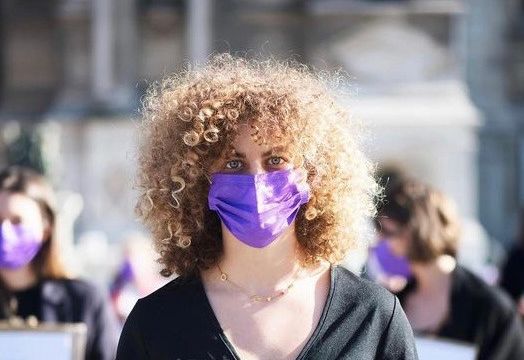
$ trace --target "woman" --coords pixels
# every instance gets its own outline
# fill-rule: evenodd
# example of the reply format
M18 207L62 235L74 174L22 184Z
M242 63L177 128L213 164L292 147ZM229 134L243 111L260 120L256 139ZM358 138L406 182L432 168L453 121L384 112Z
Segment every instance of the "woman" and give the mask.
M57 240L55 234L55 225L56 217L52 190L43 177L28 169L12 166L0 171L0 319L7 320L16 317L24 319L32 318L42 322L77 323L81 322L87 324L86 359L113 359L116 346L116 323L105 300L93 286L83 281L68 278L59 256Z
M356 135L348 125L346 113L329 94L321 78L308 72L305 67L279 63L250 61L219 55L204 67L166 80L150 92L145 102L142 142L139 154L139 183L142 195L138 205L139 214L153 233L165 276L175 273L180 276L151 295L138 301L126 322L119 345L116 359L416 359L411 330L401 308L393 295L335 265L358 240L365 216L373 215L373 196L377 191L368 162L356 145Z
M478 359L500 360L505 359L524 359L524 332L514 304L502 291L489 286L476 276L456 263L457 242L459 237L459 223L453 203L444 195L428 186L413 180L403 180L386 193L383 205L379 211L379 229L387 244L395 255L407 258L410 265L411 278L406 286L398 295L408 318L415 333L431 335L466 342L475 346Z

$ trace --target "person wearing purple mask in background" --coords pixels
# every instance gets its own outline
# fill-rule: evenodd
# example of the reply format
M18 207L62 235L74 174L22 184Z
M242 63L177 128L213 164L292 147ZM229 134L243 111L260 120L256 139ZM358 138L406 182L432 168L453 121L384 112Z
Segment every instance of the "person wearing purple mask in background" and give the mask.
M372 166L359 149L355 127L351 126L346 111L330 93L324 79L298 64L240 59L224 54L216 56L203 66L166 79L151 90L145 101L139 153L139 187L141 195L137 208L139 215L152 232L165 275L178 274L177 278L152 294L138 301L125 323L118 347L117 359L417 359L413 335L403 311L394 295L336 265L358 241L367 216L374 215L374 195L380 190L371 173Z
M377 230L395 256L407 259L411 274L406 286L397 294L416 334L433 336L465 342L476 346L477 360L513 360L524 359L524 330L514 303L502 290L488 285L475 275L456 263L457 244L460 233L459 219L453 202L441 192L427 185L412 179L398 180L385 194L376 222Z
M369 254L364 274L367 277L377 282L394 293L401 291L406 286L407 282L411 275L411 271L409 262L405 257L396 255L391 249L389 240L386 237L378 241L376 245L371 248Z
M85 360L108 360L114 358L116 347L116 320L106 300L95 287L84 281L70 278L62 264L55 232L56 216L53 191L42 176L30 169L14 166L0 170L0 320L8 320L16 317L26 319L31 317L41 322L66 323L85 323L87 327L86 349ZM10 354L2 354L0 349L0 358Z

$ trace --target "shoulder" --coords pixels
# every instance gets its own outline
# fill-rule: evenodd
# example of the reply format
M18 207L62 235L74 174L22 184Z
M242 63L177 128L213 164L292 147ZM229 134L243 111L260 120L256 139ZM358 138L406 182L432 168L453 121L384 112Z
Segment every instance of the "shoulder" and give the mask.
M162 287L145 297L138 300L133 309L135 319L140 322L141 318L145 323L156 321L160 323L171 320L175 318L177 319L189 317L193 313L198 312L203 300L201 291L202 285L198 276L191 276L189 277L178 277L172 280Z
M46 279L42 281L42 288L41 292L47 315L52 314L51 318L56 318L57 316L67 322L77 322L79 321L89 323L100 321L105 321L109 322L114 320L110 310L107 293L104 289L90 282L79 279Z
M62 278L64 279L46 279L42 281L43 291L43 295L46 297L66 296L73 300L88 302L99 302L104 299L105 293L102 289L90 282L80 279Z
M147 346L154 347L154 343L158 348L167 344L173 344L173 335L179 345L186 340L191 342L191 336L198 338L210 325L205 302L206 301L204 290L199 276L184 278L178 277L144 298L139 299L126 320L121 338L124 343L133 338L132 342Z
M488 311L492 311L501 315L512 316L515 310L514 304L510 297L500 288L488 284L476 275L461 266L458 266L453 275L453 291L459 296L463 298L468 298L475 303Z
M335 290L333 294L337 296L337 300L348 305L356 306L360 309L375 312L387 317L391 316L396 306L396 296L381 286L358 276L350 271L341 266L336 266L333 271L334 275L334 284Z
M345 337L355 344L364 343L375 352L374 359L417 359L412 330L396 296L384 288L368 280L361 278L355 274L337 265L333 271L334 288L331 307L330 327L340 327Z
M370 281L362 278L342 267L338 266L333 269L333 293L331 299L332 304L330 306L331 316L339 319L346 318L353 323L364 323L377 333L384 333L393 326L399 328L408 329L409 325L401 306L396 296L381 286Z
M169 303L171 306L178 305L182 306L193 301L195 296L202 285L198 276L179 277L179 276L145 297L139 300L140 306L143 308L157 307L157 306Z

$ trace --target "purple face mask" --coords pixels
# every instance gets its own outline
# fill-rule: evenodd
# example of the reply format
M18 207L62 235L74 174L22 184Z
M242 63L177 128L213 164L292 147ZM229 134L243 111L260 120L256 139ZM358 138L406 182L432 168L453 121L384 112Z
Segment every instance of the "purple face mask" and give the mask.
M28 226L19 224L12 224L8 221L3 221L0 226L0 268L16 269L26 265L34 258L40 249L42 244L42 240L34 229Z
M401 257L394 254L389 247L388 240L381 240L373 250L376 257L383 271L389 275L397 275L402 276L408 278L411 274L410 266L408 261L405 257Z
M298 172L294 170L281 170L268 173L253 175L241 175L217 173L211 176L211 185L208 198L209 208L217 212L221 220L227 228L238 239L249 246L260 248L268 246L294 221L301 205L307 203L309 199L309 186L304 182L300 182Z

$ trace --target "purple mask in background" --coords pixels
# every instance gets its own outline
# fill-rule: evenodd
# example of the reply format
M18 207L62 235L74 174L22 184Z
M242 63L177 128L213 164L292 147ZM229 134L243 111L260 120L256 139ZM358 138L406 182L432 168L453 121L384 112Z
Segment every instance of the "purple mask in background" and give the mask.
M19 224L12 224L8 221L3 221L0 226L0 268L16 269L26 265L36 256L42 245L42 240L34 229L28 226Z
M409 263L404 257L400 257L394 254L391 250L388 244L387 240L381 240L373 250L376 257L381 267L384 272L390 275L399 275L408 278L411 274Z
M211 185L208 196L209 208L217 212L221 220L228 229L237 239L250 246L257 248L262 248L271 244L295 219L301 205L307 203L309 199L309 186L304 182L300 182L299 173L292 169L254 175L217 173L211 176Z

